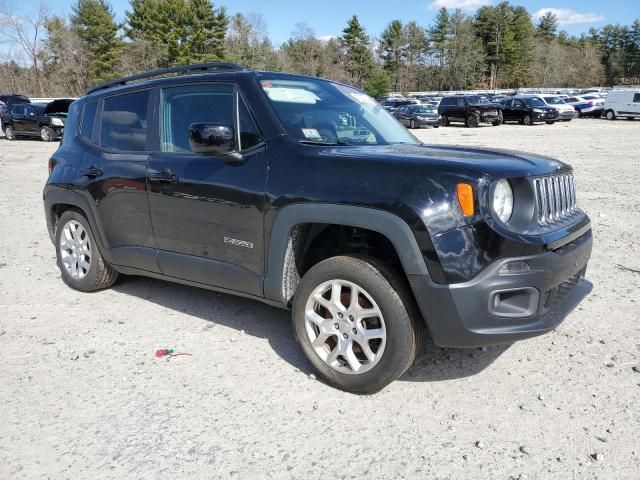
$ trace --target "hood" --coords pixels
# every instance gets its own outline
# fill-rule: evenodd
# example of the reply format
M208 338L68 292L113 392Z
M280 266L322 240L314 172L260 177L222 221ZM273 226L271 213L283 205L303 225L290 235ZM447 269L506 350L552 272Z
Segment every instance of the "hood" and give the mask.
M47 104L43 112L43 115L53 115L60 114L66 117L70 104L75 100L71 99L58 99L60 100L55 100Z
M569 165L552 158L540 155L509 150L446 146L438 145L416 145L396 144L398 145L374 146L330 147L322 150L323 155L350 157L368 162L372 161L391 162L416 166L424 166L440 173L453 173L476 176L487 174L494 178L507 178L544 175L572 169Z

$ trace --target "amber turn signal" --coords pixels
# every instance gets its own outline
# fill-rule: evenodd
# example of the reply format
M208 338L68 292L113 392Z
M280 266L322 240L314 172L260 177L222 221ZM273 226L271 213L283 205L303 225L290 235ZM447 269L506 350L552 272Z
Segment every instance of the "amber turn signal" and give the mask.
M474 200L473 189L472 185L465 183L458 183L456 187L456 191L458 200L461 210L465 216L470 216L474 214Z

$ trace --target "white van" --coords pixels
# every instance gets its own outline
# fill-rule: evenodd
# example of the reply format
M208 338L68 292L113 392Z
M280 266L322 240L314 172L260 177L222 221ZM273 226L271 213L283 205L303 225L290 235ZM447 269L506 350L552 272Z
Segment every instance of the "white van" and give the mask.
M618 117L627 117L628 119L632 119L636 117L640 117L640 90L618 90L614 91L610 91L606 98L604 106L604 114L608 120L613 120Z

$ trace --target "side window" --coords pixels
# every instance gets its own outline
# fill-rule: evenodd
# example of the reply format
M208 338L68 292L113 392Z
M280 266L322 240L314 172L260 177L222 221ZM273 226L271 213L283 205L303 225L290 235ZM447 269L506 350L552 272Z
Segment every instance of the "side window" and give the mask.
M97 100L92 102L87 102L85 105L82 118L81 129L81 136L90 142L91 142L93 138L92 134L94 129L95 119L98 104Z
M229 85L202 84L167 88L162 90L161 147L162 152L190 152L189 134L190 126L195 123L201 123L234 126L234 88Z
M633 98L633 102L636 103L640 103L640 93L635 93Z
M570 97L565 100L565 101L569 103L570 102L576 102L576 99L572 97Z
M463 98L458 98L457 101L457 106L460 107L464 107L465 105L465 99Z
M145 151L147 139L147 110L149 98L149 91L142 91L105 98L100 123L100 145L105 148L120 151Z
M246 150L260 143L261 139L260 134L255 124L245 103L242 98L238 97L238 120L240 143L239 151Z
M24 115L24 107L22 106L14 106L12 109L12 114L15 115Z
M30 117L35 117L36 115L36 114L35 110L31 107L25 107L25 114Z

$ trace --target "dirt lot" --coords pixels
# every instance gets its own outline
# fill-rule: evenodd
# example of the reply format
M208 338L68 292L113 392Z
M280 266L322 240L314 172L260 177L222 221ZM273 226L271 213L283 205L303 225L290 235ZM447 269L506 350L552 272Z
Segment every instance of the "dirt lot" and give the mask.
M33 141L0 142L0 468L0 478L252 478L390 478L474 478L639 479L640 470L640 121L579 120L567 124L419 130L417 135L426 142L496 146L547 154L570 162L576 169L579 203L592 216L595 240L593 257L586 275L595 285L588 299L553 333L506 347L469 350L442 350L426 342L413 369L378 395L361 397L337 391L310 377L310 368L292 339L288 313L256 302L143 278L123 278L110 290L85 295L71 290L62 283L44 221L41 197L48 157L57 145ZM167 346L193 355L166 360L154 358L154 350Z

